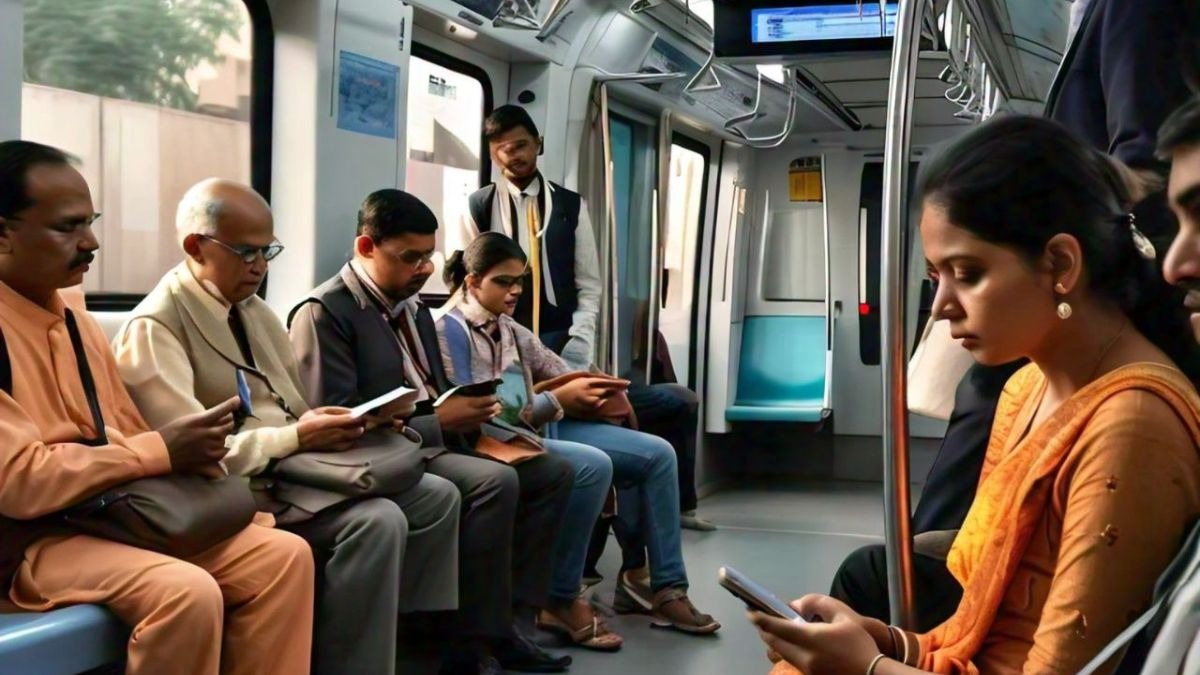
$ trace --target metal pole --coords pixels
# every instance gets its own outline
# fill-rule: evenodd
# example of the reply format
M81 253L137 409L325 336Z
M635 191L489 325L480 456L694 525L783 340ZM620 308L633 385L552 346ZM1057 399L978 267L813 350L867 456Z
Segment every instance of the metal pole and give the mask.
M600 102L605 178L605 209L606 221L605 226L608 233L607 243L609 247L608 259L610 300L609 308L610 312L609 374L617 375L619 371L619 273L617 257L617 234L614 193L614 169L612 155L608 92L608 85L603 82L600 86Z
M925 0L901 0L897 18L890 77L884 161L881 290L882 332L884 494L886 550L891 618L893 623L903 628L914 629L908 440L908 416L906 396L906 357L904 246L907 223L907 183L910 137L922 14Z

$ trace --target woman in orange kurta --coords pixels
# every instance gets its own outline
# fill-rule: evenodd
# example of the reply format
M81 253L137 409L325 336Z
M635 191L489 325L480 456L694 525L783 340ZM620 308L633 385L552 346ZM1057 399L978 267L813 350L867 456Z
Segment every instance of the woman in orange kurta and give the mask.
M971 131L926 165L922 179L921 237L937 291L933 311L981 364L1001 364L1026 356L1033 362L1009 380L1000 401L975 501L950 551L947 565L965 589L956 614L928 634L912 635L859 615L830 597L808 596L794 603L800 614L821 619L803 626L752 614L765 642L783 658L774 673L889 675L900 673L1074 673L1149 605L1155 580L1175 554L1189 524L1200 512L1200 397L1177 364L1196 364L1186 314L1171 290L1156 274L1153 248L1126 214L1139 195L1133 176L1053 122L1036 118L1006 117Z

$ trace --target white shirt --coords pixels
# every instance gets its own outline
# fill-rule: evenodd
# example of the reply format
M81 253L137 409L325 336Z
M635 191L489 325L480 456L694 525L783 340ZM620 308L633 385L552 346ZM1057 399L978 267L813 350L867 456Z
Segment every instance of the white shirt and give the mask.
M582 340L589 346L590 358L594 358L594 349L601 294L601 281L595 237L586 202L581 199L580 209L575 236L574 269L577 294L577 305L569 335ZM546 189L544 214L538 236L542 244L540 251L543 280L550 280L550 258L558 253L544 246L548 216L553 212L554 186L539 176L523 190L505 180L497 184L492 206L492 223L501 223L499 230L516 239L523 249L529 252L528 200L534 200L534 205L544 184ZM462 250L480 234L480 228L466 208L456 227L449 227L445 244L448 251ZM547 300L554 306L558 305L552 283L545 283ZM511 205L515 205L517 221L515 229L511 222Z

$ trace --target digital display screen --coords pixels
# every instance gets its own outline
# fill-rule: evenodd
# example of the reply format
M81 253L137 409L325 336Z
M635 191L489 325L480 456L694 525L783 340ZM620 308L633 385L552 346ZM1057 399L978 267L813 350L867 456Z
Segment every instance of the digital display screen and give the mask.
M875 39L894 36L899 3L889 1L881 15L879 3L864 2L860 5L855 3L768 8L758 8L750 10L751 30L751 41L756 44L856 39Z

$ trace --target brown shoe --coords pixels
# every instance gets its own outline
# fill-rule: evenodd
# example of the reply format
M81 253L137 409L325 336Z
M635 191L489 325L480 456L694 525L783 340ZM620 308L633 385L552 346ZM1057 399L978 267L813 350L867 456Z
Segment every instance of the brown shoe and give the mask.
M652 625L662 628L671 628L689 634L708 635L716 632L722 626L712 616L702 613L694 606L683 588L676 587L661 590L654 594L652 613L653 618Z

